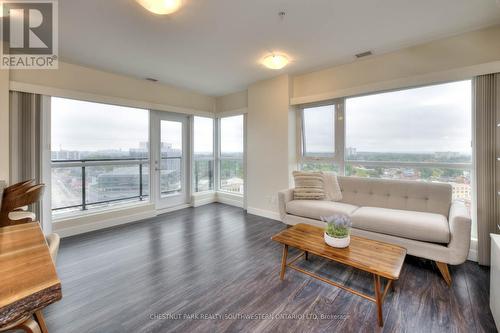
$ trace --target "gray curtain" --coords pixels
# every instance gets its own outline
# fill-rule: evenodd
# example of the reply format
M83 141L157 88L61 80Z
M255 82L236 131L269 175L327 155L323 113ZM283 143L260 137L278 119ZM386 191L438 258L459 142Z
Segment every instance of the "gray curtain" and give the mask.
M498 141L500 138L500 129L497 125L500 121L500 73L479 76L475 78L474 83L475 134L476 144L476 175L477 197L477 219L478 241L478 260L481 265L490 265L490 234L499 232L497 225L499 214L498 203L500 187L498 186L500 175L499 163L496 158L500 156L500 144Z
M14 91L10 91L10 171L10 184L14 184L18 182L30 179L35 179L39 184L42 178L41 171L41 120L42 100L41 95ZM37 204L30 209L41 219L41 212L40 205Z

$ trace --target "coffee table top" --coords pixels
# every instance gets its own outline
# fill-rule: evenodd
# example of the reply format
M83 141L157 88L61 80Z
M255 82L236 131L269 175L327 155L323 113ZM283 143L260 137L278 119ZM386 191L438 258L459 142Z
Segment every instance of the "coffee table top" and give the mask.
M349 247L342 249L331 247L324 242L324 229L306 224L298 224L273 236L272 240L310 253L337 262L371 273L393 280L398 279L406 254L406 249L399 246L355 236L351 236L351 241Z

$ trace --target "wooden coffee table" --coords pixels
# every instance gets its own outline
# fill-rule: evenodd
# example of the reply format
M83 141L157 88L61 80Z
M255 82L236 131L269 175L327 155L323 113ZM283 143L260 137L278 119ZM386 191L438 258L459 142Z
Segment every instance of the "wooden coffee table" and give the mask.
M369 300L377 304L379 325L383 327L383 318L382 307L383 301L389 289L398 278L406 255L406 249L398 246L351 235L351 242L349 247L342 249L330 247L324 241L324 229L304 224L298 224L290 228L284 230L272 237L273 240L284 245L281 266L280 279L284 279L286 268L290 268L329 284L340 288ZM307 261L309 253L362 270L369 273L373 274L375 291L374 297L360 292L333 281L327 279L292 264L304 256ZM287 263L288 250L290 246L304 251ZM385 288L381 288L381 278L388 279Z

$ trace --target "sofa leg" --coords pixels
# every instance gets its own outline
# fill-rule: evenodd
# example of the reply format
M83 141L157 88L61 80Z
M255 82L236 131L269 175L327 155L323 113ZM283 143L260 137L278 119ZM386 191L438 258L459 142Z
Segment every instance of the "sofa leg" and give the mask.
M448 266L446 263L436 261L437 268L438 268L441 274L448 286L451 286L452 279L449 271Z

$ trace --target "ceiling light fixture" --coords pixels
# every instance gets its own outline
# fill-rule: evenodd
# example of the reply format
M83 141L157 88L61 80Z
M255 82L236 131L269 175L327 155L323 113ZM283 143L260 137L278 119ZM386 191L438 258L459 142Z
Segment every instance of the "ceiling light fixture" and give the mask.
M138 0L136 1L146 9L153 13L160 15L165 15L170 14L176 12L180 8L182 4L182 0Z
M289 59L286 55L273 53L266 56L262 59L262 64L268 68L271 69L278 70L283 68L289 63Z

